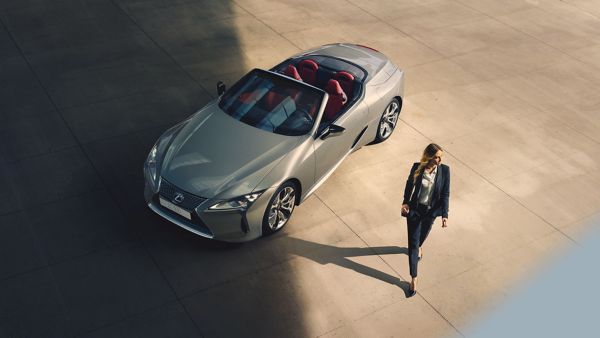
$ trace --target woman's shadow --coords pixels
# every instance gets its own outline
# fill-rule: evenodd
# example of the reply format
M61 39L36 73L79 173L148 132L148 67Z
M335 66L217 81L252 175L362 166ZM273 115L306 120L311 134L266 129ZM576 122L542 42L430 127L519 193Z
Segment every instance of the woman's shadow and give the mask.
M339 247L311 242L296 238L289 237L284 240L290 241L287 253L292 254L310 259L321 264L335 264L393 285L396 285L402 289L408 298L410 283L397 277L350 260L348 257L353 257L373 255L400 254L408 254L408 249L404 247L392 246L366 247Z

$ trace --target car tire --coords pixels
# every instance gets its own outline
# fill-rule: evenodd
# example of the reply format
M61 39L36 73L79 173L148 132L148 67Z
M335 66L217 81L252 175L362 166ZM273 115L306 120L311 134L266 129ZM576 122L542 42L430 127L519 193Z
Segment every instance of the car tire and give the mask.
M379 143L385 141L390 137L394 130L398 120L400 114L401 106L400 101L395 97L386 107L381 116L378 126L375 141L375 143Z
M263 231L263 236L266 236L278 231L285 226L291 217L296 203L298 190L297 185L290 181L287 181L278 188L271 198L268 204L264 214L262 227Z

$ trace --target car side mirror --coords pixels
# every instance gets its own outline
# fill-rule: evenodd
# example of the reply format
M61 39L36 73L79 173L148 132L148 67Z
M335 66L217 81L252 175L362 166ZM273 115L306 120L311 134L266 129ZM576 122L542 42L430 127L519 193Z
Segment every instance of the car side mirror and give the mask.
M320 137L323 141L327 138L343 134L346 128L333 124L331 124L324 130Z
M217 89L217 93L219 97L220 96L226 91L226 86L222 81L218 81L216 85Z

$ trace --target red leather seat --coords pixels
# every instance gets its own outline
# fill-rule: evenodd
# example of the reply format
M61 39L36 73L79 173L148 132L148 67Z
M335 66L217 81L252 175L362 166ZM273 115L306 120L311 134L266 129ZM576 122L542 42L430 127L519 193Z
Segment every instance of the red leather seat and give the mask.
M338 113L347 102L347 97L340 84L337 80L330 79L325 89L329 96L324 112L324 118L331 121L335 118Z
M299 62L298 67L299 74L303 81L307 83L312 85L316 85L318 65L314 60L306 59Z
M263 100L264 100L264 107L269 111L273 110L276 106L280 104L285 98L285 96L279 93L273 91L269 91L271 92L266 93Z
M284 72L284 75L293 78L297 80L302 81L302 79L300 76L296 67L292 65L288 65Z
M344 71L341 71L336 73L333 77L333 79L337 80L340 84L340 85L346 94L351 97L353 93L354 81L354 77L353 75L349 73Z

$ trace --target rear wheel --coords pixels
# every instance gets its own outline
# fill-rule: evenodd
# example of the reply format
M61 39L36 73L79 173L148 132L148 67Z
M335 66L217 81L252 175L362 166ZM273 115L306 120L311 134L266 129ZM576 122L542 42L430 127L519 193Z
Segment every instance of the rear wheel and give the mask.
M296 202L296 197L297 189L295 184L291 182L286 182L278 188L272 197L265 211L263 219L263 235L268 235L277 231L283 227L289 220L293 212Z
M400 103L398 99L394 98L388 105L382 114L379 124L377 132L375 142L382 142L389 138L393 132L397 123L398 118L400 113Z

